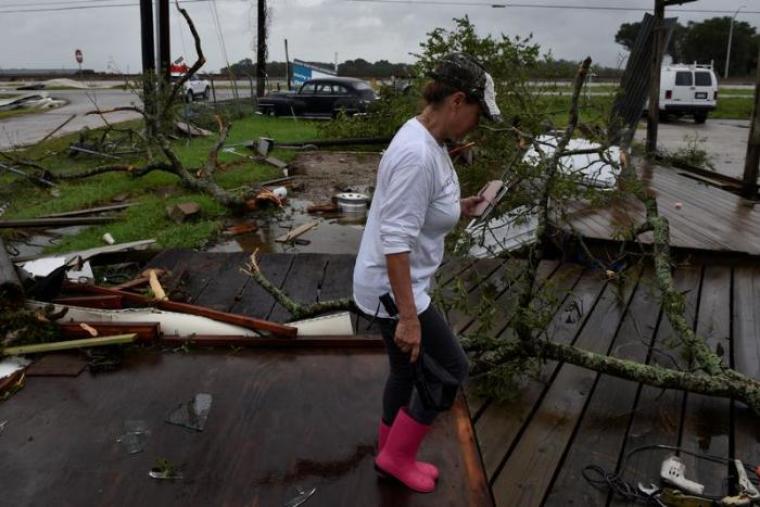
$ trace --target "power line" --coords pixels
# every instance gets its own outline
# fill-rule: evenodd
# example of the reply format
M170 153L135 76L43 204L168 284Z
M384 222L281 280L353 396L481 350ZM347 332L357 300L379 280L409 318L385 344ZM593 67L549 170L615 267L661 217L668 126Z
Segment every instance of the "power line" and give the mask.
M508 3L488 2L468 2L456 0L343 0L350 3L358 2L369 3L397 4L414 5L445 5L502 8L544 9L557 10L613 11L624 12L651 12L653 9L642 7L631 7L611 6L593 5L589 6L579 5L545 4ZM735 10L705 9L668 9L667 13L689 13L712 14L734 14ZM742 14L760 14L760 11L741 10Z
M95 5L70 5L59 7L43 7L46 3L31 4L27 3L22 5L27 7L31 5L42 8L32 8L22 9L4 10L4 6L0 3L0 14L21 13L48 12L74 11L79 10L112 8L131 7L139 7L139 3L132 2L128 3L104 3L119 0L71 0L70 2L62 1L59 3L87 2L91 2ZM179 0L179 4L208 2L212 0ZM226 0L229 1L240 1L238 0ZM55 2L48 2L51 4Z
M13 7L28 7L31 5L36 7L40 6L55 5L82 4L103 3L116 1L114 0L53 0L55 1L44 2L40 2L36 4L30 4L29 2L21 3L9 3L11 4L0 3L0 9L3 9Z
M418 5L442 5L472 7L505 8L556 10L593 11L624 12L649 12L653 10L642 7L629 7L596 5L548 4L509 3L487 2L481 1L469 2L458 0L343 0L349 3L368 3ZM110 8L137 7L139 3L132 2L112 3L120 0L54 0L49 2L33 3L0 4L0 14L23 13L55 12ZM716 9L669 9L668 13L713 14L734 14L734 10ZM213 0L179 0L180 4L210 2ZM743 10L742 14L760 14L760 11ZM9 7L25 7L18 9L6 9ZM59 7L46 7L49 5L62 5ZM225 0L229 1L240 1L238 0Z

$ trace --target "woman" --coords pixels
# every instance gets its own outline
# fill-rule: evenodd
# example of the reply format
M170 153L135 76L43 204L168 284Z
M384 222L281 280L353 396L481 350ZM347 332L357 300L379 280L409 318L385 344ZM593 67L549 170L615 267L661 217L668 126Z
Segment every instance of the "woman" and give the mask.
M357 258L353 280L353 293L356 304L366 315L377 317L390 360L390 371L383 397L383 413L379 431L376 467L381 474L395 477L411 489L420 492L432 492L439 474L435 465L415 461L416 452L440 408L426 401L414 387L414 364L419 358L421 349L461 385L468 372L467 359L460 345L441 315L432 305L428 292L433 277L443 258L445 236L457 223L461 215L469 216L482 198L476 197L461 199L458 179L446 147L446 141L458 141L477 126L481 114L492 120L498 119L492 79L474 58L464 53L453 53L440 60L423 93L426 105L421 114L410 120L398 131L380 162L375 193Z

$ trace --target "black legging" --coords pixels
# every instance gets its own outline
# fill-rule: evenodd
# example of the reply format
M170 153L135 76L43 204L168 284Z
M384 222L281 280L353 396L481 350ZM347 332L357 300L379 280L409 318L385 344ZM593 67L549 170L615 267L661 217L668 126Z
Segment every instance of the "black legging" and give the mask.
M377 319L386 347L390 364L390 373L386 383L383 398L383 419L386 424L391 424L402 407L408 406L410 415L418 422L428 425L432 423L438 413L435 409L426 408L414 389L413 370L409 354L402 351L396 344L394 340L397 321L393 319ZM437 309L431 304L428 309L418 316L421 326L421 343L425 353L431 357L462 384L466 379L469 369L468 360L459 342Z

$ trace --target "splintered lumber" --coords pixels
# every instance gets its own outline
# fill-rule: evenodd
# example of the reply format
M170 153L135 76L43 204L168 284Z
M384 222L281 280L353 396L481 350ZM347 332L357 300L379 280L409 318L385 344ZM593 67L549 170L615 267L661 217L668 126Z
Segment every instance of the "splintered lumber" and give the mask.
M289 337L295 337L298 332L297 328L265 320L211 309L195 305L167 300L161 301L156 301L141 295L88 284L68 284L64 287L81 292L118 295L123 296L124 300L132 303L153 306L160 309L199 316L257 331L266 331L278 336Z
M152 291L155 299L162 301L168 299L164 290L158 279L157 274L155 270L149 270L148 276L149 280L149 284Z
M288 177L283 177L265 181L261 182L256 182L256 187L265 187L277 185L284 185L290 182L294 179L294 176L286 176Z
M134 279L112 287L111 288L115 290L120 290L133 289L138 287L142 287L150 284L150 279L149 275L152 270L158 278L162 277L166 272L165 270L158 268L154 268L149 270L144 271L140 276Z
M122 323L112 322L71 322L58 324L59 332L64 338L73 339L86 338L91 337L88 327L96 330L99 335L107 336L112 335L137 334L137 342L143 343L147 343L156 341L160 335L160 324L156 322L147 322L143 323L137 322Z
M292 241L320 224L315 221L307 223L303 224L293 229L289 232L277 238L275 241L283 243Z
M138 203L123 203L121 204L109 205L65 212L41 216L41 218L64 218L73 217L96 214L111 211L118 211L133 206Z
M22 286L15 268L8 255L2 238L0 238L0 299L7 300L13 303L19 303L23 301L24 295Z
M132 333L131 334L66 341L37 344L24 345L4 348L1 352L5 355L15 355L39 353L93 347L132 343L136 340L138 334Z
M357 138L335 139L319 139L296 142L278 142L276 146L283 147L301 147L305 146L324 147L349 146L356 145L387 145L393 139L389 136L387 137L369 137Z
M54 299L53 303L64 305L87 307L88 308L113 309L119 309L123 308L122 302L123 300L122 296L116 295L98 295L94 296L68 297Z
M115 290L122 290L133 289L144 286L149 284L149 277L145 276L141 276L134 279L112 287L111 288Z
M265 160L263 161L279 169L284 169L288 167L287 163L275 157L270 156L263 159Z
M187 136L198 137L208 137L212 134L210 131L189 123L183 122L176 122L175 126L180 133Z
M34 228L43 227L47 228L75 226L82 225L94 225L111 223L119 218L110 216L108 217L79 217L57 218L18 219L12 220L0 220L0 228Z
M199 217L202 211L200 205L194 202L188 202L184 203L179 203L166 208L168 217L179 224L192 219Z

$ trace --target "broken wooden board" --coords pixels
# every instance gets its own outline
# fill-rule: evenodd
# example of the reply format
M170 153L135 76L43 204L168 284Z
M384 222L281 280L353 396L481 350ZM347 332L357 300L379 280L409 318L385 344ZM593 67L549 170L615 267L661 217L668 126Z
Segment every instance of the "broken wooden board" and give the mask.
M179 224L183 223L189 220L194 219L199 217L201 213L201 209L200 205L194 202L187 202L185 203L179 203L172 206L167 206L166 211L170 219Z
M53 342L6 347L2 350L2 354L8 356L51 352L64 350L125 344L134 342L138 336L135 333L112 336Z
M89 208L71 211L53 214L45 215L39 218L64 218L82 216L96 214L105 212L122 210L137 204L138 203L124 203L112 205Z
M275 241L282 243L289 242L294 240L305 233L318 226L320 222L315 221L303 224L296 227L287 233L275 239Z
M119 309L123 308L122 302L123 298L119 295L99 295L97 296L91 296L71 297L57 298L53 300L54 303L64 305L77 306L89 308L112 309Z
M210 131L186 122L179 121L174 124L178 132L186 136L195 137L208 137L212 135Z
M26 375L30 377L38 376L41 377L76 377L87 368L88 361L80 356L75 354L59 353L45 355L30 365L26 370Z

